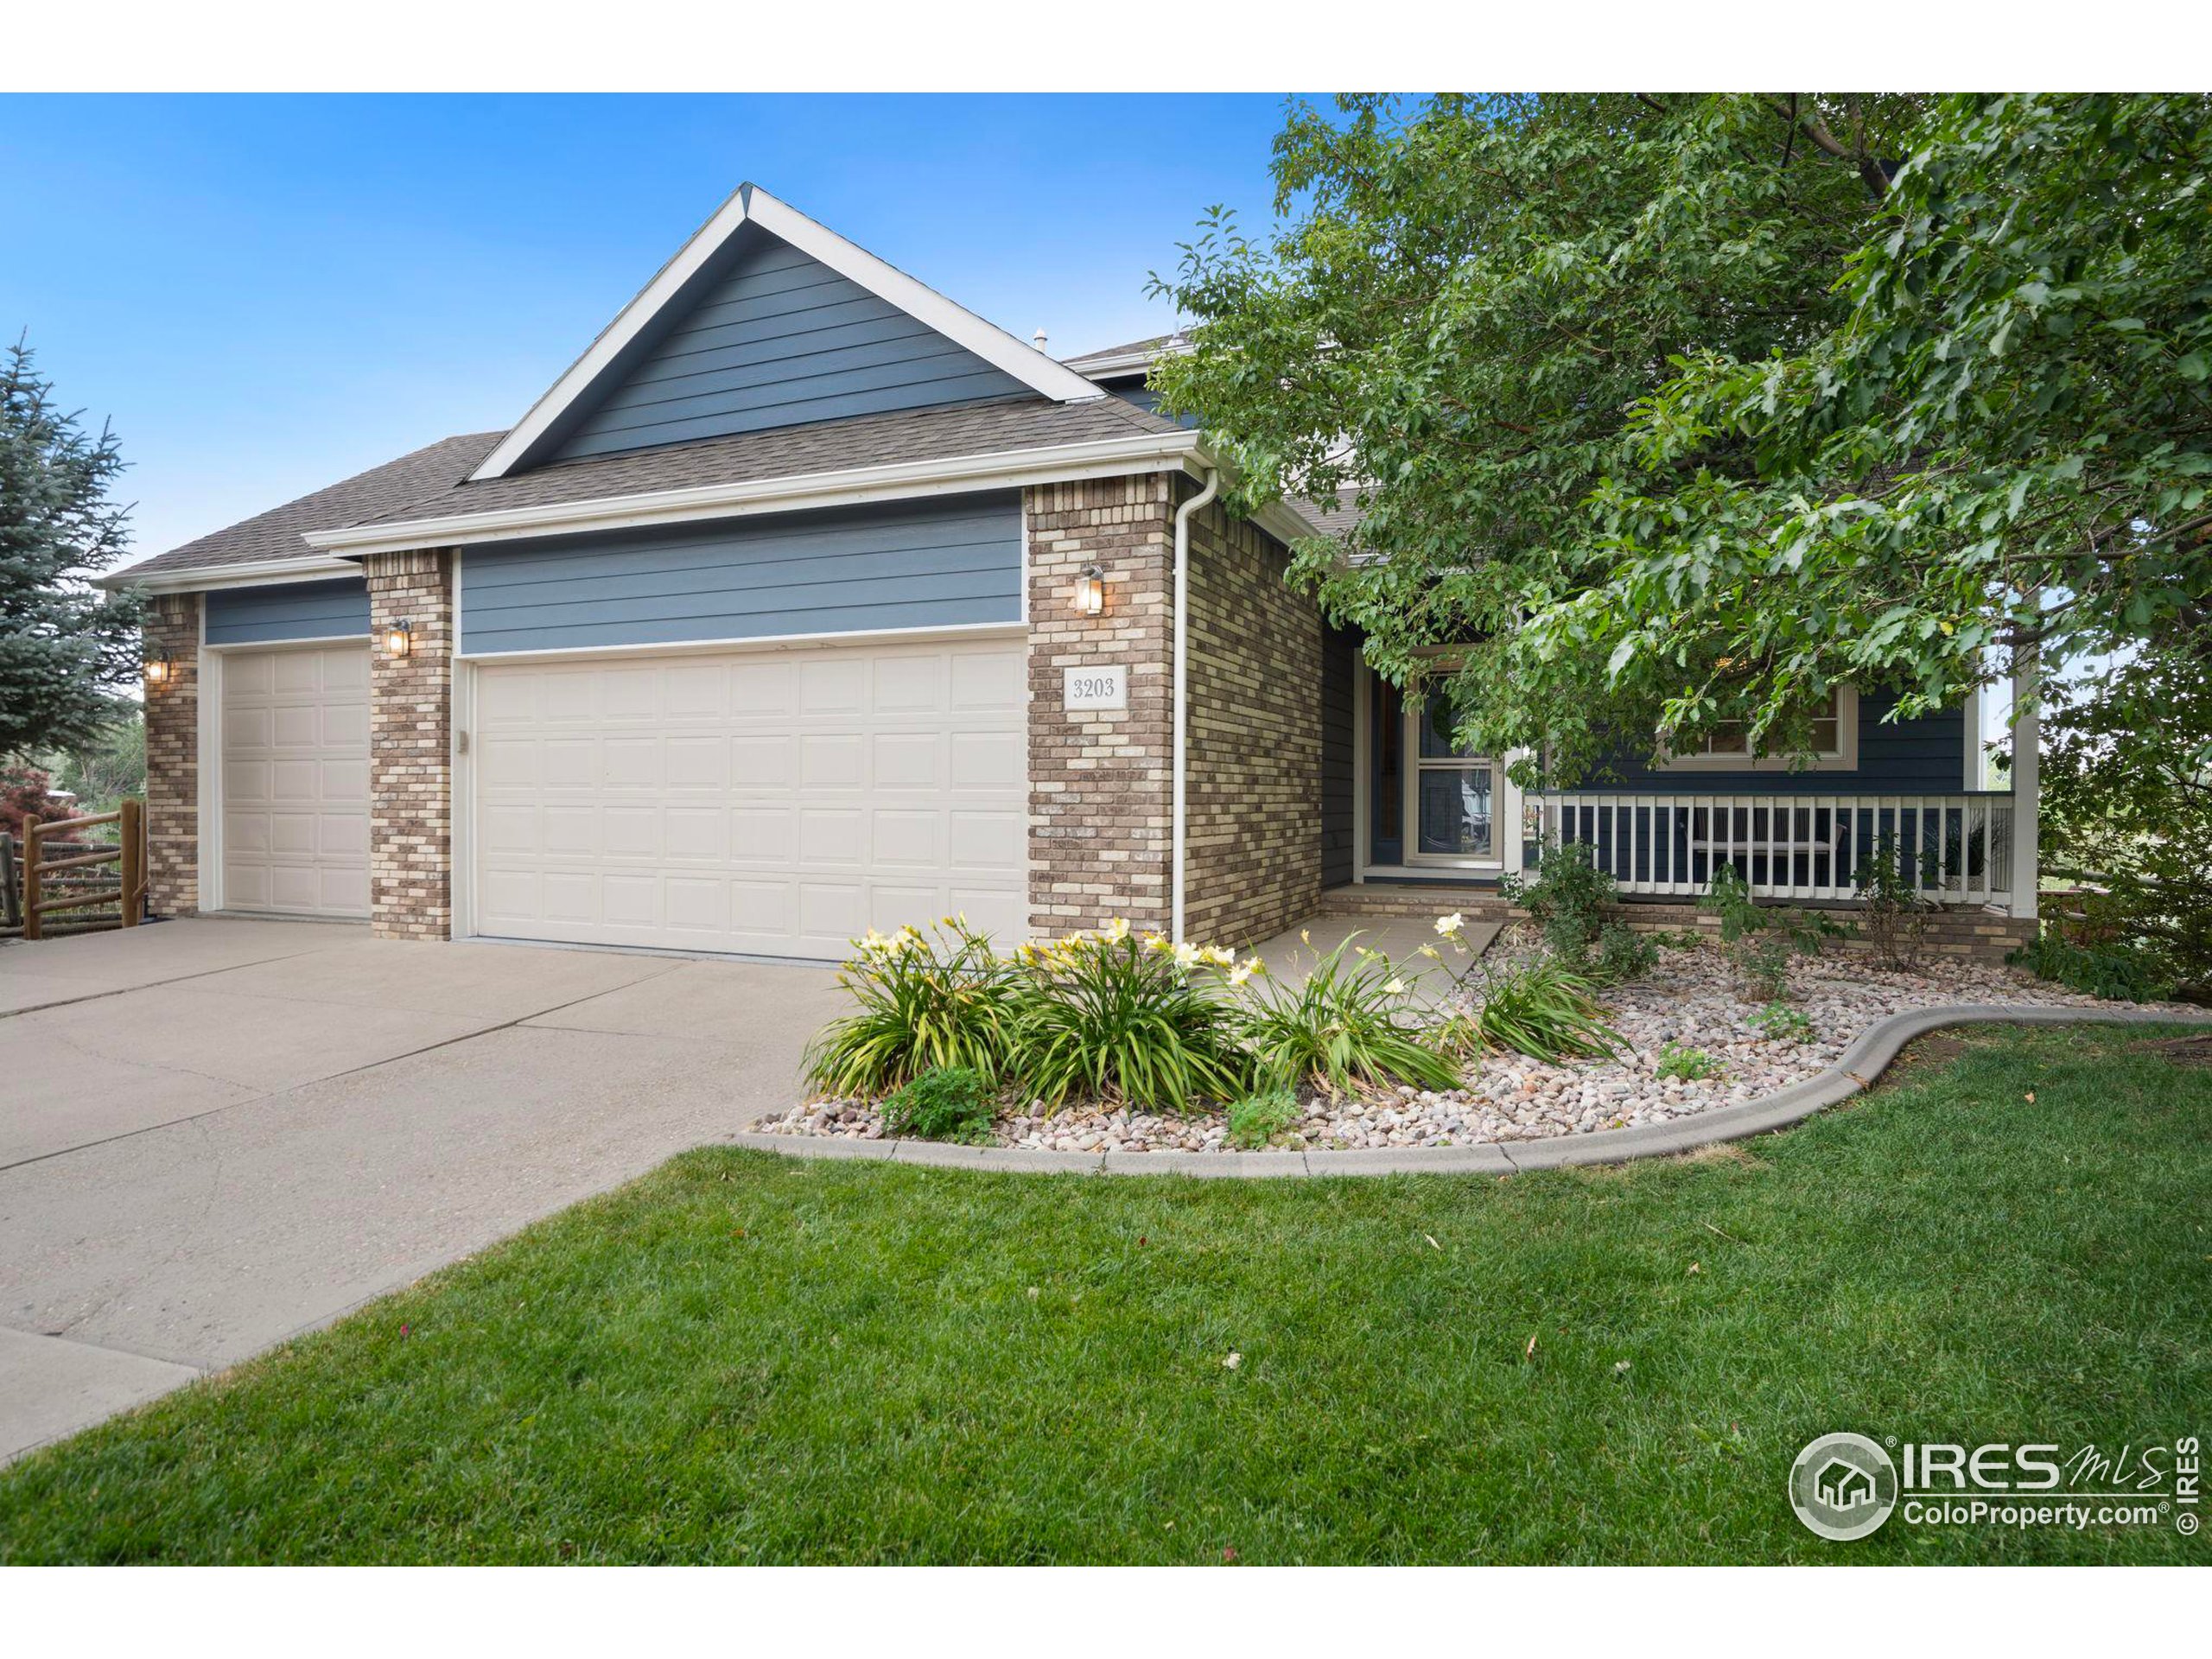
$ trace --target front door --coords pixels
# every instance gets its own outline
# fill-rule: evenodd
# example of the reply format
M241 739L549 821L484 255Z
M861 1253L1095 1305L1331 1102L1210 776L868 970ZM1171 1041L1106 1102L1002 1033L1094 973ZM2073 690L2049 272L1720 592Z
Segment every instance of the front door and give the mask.
M1370 868L1427 867L1490 872L1509 867L1510 786L1500 762L1454 742L1452 706L1440 685L1404 694L1379 677L1371 677L1370 703L1375 716L1370 737L1374 762L1369 776Z

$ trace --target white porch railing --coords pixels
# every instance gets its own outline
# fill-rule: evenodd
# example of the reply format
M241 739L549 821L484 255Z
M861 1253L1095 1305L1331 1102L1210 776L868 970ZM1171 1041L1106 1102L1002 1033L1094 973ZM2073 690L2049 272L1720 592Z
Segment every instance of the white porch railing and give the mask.
M2013 797L2009 791L1920 795L1814 793L1611 793L1576 791L1529 795L1525 798L1523 835L1533 844L1585 842L1624 893L1691 897L1705 893L1717 869L1732 864L1758 898L1795 900L1851 900L1861 864L1878 856L1891 858L1908 880L1932 902L1967 906L2006 904L2013 884Z

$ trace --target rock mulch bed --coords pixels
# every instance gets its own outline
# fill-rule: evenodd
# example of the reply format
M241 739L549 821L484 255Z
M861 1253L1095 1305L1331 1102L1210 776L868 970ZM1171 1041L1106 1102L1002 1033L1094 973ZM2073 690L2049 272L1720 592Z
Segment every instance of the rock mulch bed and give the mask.
M1913 973L1885 972L1859 954L1801 959L1792 966L1793 1007L1813 1023L1809 1040L1769 1039L1751 1021L1763 1006L1741 995L1722 950L1704 943L1665 951L1649 976L1603 992L1610 1020L1632 1052L1612 1059L1550 1065L1516 1054L1484 1056L1463 1089L1436 1093L1402 1087L1339 1101L1307 1091L1302 1123L1274 1144L1290 1147L1350 1148L1460 1145L1534 1140L1669 1122L1774 1093L1824 1071L1875 1020L1903 1010L1962 1003L2031 1007L2100 1007L2097 1000L2003 967L1951 960L1932 960ZM1003 1112L993 1127L997 1145L1064 1151L1230 1151L1225 1115L1215 1111L1181 1118L1131 1112L1109 1104L1071 1103L1052 1115L1033 1109ZM757 1126L765 1132L879 1140L886 1134L879 1110L869 1102L822 1101L802 1105ZM1656 1070L1667 1044L1700 1051L1718 1064L1708 1078L1662 1079ZM1502 937L1480 966L1486 971L1535 953L1533 934L1520 927ZM2184 1015L2202 1012L2177 1005L2145 1005Z

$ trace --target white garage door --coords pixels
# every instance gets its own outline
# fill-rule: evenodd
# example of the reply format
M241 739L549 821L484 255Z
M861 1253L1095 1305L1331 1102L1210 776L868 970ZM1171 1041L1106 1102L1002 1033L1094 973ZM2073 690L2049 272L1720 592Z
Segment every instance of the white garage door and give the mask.
M369 772L368 653L365 645L226 652L221 674L222 903L227 908L346 918L365 917L369 908L368 861Z
M1020 642L997 639L891 647L844 647L479 666L474 684L474 931L497 937L836 958L856 934L960 912L1009 945L1027 934L1026 663Z

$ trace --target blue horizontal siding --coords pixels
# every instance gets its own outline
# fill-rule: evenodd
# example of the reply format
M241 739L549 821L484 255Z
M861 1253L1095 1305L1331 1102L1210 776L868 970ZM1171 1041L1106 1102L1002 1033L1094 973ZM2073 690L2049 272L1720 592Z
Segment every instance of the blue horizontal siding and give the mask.
M354 577L330 581L213 590L206 596L206 639L210 645L226 645L368 635L370 625L369 601L364 579Z
M615 369L611 388L574 419L553 454L563 459L596 455L729 434L1024 393L1029 388L950 340L759 227L748 226L694 283L694 296L670 307L671 321Z
M461 563L461 649L472 654L726 640L1017 621L1020 614L1021 550L1019 496L1006 493L504 543L470 549Z
M1619 754L1595 770L1581 787L1599 791L1697 793L1726 792L1800 793L1851 792L1936 793L1960 791L1963 785L1967 737L1962 706L1922 717L1891 722L1884 718L1897 702L1895 693L1862 691L1859 709L1859 765L1855 769L1808 771L1655 770L1646 755Z

